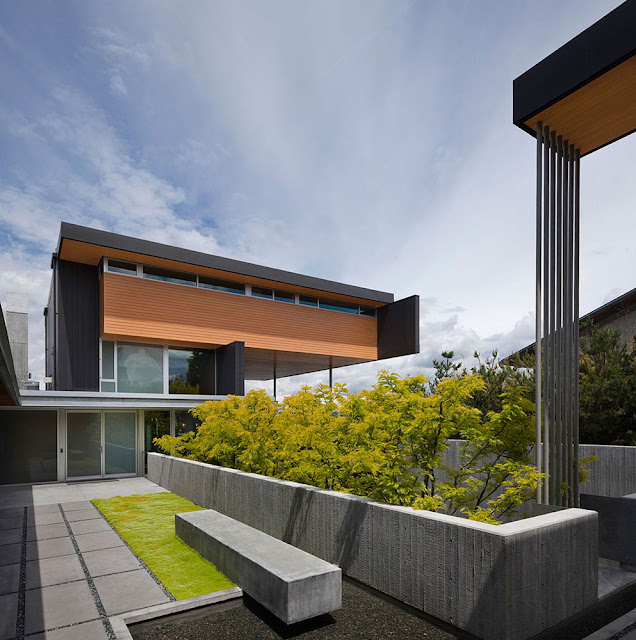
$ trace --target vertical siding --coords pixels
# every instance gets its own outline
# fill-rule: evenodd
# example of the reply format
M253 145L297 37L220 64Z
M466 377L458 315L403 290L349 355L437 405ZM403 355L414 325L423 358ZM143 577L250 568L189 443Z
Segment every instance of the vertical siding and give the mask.
M97 391L99 387L99 292L98 269L93 266L58 260L55 267L57 278L56 313L55 368L56 379L54 381L55 390L82 391Z

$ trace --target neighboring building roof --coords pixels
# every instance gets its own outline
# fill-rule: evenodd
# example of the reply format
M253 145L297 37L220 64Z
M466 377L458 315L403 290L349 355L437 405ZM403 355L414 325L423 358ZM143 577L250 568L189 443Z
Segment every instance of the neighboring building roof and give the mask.
M579 325L591 321L596 325L602 324L606 324L615 318L631 311L636 311L636 288L635 288L583 316L579 318ZM529 345L505 358L502 362L509 361L510 359L523 357L534 353L535 343Z
M513 122L534 137L538 120L578 148L583 156L636 131L636 40L634 36L636 20L636 0L628 0L513 81Z
M20 398L18 382L16 376L4 316L0 305L0 406L15 406L20 405Z
M192 265L272 282L282 283L303 288L385 304L395 301L393 294L263 266L140 239L62 222L57 251L59 259L97 264L103 255L109 254L104 249L162 259L187 265ZM78 250L77 243L99 247L99 251L92 254ZM119 252L112 257L124 257Z

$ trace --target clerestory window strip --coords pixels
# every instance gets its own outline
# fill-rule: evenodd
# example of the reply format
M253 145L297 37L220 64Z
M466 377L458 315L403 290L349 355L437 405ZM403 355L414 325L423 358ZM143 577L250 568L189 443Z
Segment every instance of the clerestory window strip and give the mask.
M244 284L240 282L148 265L143 265L114 259L104 258L103 263L104 271L121 275L144 278L168 283L201 288L237 295L242 295L280 302L323 309L343 313L376 317L376 308L327 298L295 293L283 290Z

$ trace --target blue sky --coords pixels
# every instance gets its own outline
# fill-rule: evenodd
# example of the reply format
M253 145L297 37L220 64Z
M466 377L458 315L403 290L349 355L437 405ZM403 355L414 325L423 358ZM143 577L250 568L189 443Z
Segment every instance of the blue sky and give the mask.
M391 292L398 297L420 294L422 354L382 363L403 373L425 371L443 348L467 355L497 347L506 354L534 339L534 140L511 124L512 79L620 4L614 1L407 2L371 0L179 3L156 2L0 2L0 301L11 291L30 294L30 366L35 378L43 375L43 309L50 280L49 264L63 220ZM634 287L635 135L585 158L582 164L581 307L582 314ZM378 365L337 370L334 378L357 387L371 383ZM326 378L314 375L280 383L282 392Z

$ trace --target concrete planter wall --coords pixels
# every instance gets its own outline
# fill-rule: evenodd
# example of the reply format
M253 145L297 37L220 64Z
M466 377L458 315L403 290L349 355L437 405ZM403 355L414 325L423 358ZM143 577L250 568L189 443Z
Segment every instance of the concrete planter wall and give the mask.
M321 490L309 486L153 453L148 455L148 477L152 481L200 505L221 512L341 567L345 574L433 616L487 640L524 640L587 608L597 600L597 513L572 509L499 526L478 523L446 515L377 503L357 496Z

